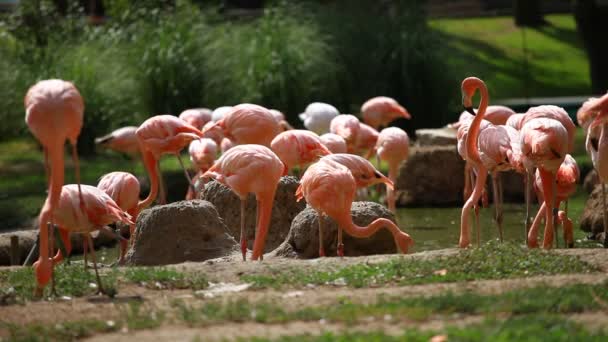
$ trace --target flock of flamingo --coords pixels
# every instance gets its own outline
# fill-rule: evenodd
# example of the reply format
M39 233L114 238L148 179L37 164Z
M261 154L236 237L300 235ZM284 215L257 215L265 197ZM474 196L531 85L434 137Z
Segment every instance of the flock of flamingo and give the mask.
M206 180L212 178L230 188L241 200L241 232L240 243L243 261L247 254L244 214L247 194L254 193L257 201L256 231L251 260L262 260L275 194L280 178L296 167L304 170L296 194L298 200L304 199L319 214L319 256L325 256L323 244L323 214L338 222L338 255L343 257L342 231L359 238L367 237L385 227L392 233L398 250L405 254L413 243L413 239L390 220L379 218L366 227L354 225L350 210L357 191L378 183L386 184L388 208L395 212L394 184L400 164L409 156L409 137L401 128L387 126L397 118L411 118L406 109L390 97L374 97L361 106L362 122L355 115L341 114L334 106L319 102L311 103L300 116L307 130L293 129L280 111L252 104L220 107L213 111L202 108L185 110L178 116L158 115L145 120L141 125L121 128L95 141L102 146L142 159L150 181L150 190L146 199L140 200L140 183L131 173L119 171L102 175L97 186L81 185L76 143L83 124L84 102L76 87L70 82L54 79L38 82L28 90L24 100L27 126L43 147L48 184L48 195L39 215L40 242L38 259L34 264L37 285L36 293L39 297L50 281L54 293L53 267L65 257L61 250L55 251L53 230L57 228L68 254L71 250L69 233L85 234L85 242L93 246L90 232L105 229L108 224L119 222L130 226L130 241L121 237L119 262L123 262L128 247L137 236L136 223L139 213L154 202L163 203L165 190L160 175L159 160L164 153L176 155L188 181L187 200L198 198L204 193ZM462 83L463 106L466 110L452 127L458 129L458 151L465 161L465 204L462 209L459 246L464 248L470 245L470 210L475 213L478 226L479 202L487 202L486 180L488 172L492 175L496 220L502 240L501 186L498 176L500 171L513 170L527 174L526 180L528 209L532 185L543 202L531 226L526 216L527 243L531 247L537 247L538 229L544 216L545 221L544 248L552 248L555 224L563 223L565 242L572 244L572 224L565 211L558 211L559 204L574 192L579 173L576 163L568 153L572 151L575 125L565 111L555 106L532 107L526 114L517 114L505 106L489 106L488 90L480 78L468 77ZM608 95L598 99L590 99L579 109L578 122L588 132L586 145L603 185L608 175L607 143L608 99ZM67 139L72 147L76 184L64 185L64 146ZM377 170L368 160L375 154L389 165L388 177ZM179 155L186 145L196 174L192 178ZM103 292L95 260L95 252L90 248L99 291ZM478 90L482 94L477 112L473 109L472 98Z

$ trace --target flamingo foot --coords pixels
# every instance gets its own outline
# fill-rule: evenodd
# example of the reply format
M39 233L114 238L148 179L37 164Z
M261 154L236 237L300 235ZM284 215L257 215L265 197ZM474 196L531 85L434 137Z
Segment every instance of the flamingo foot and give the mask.
M344 257L344 245L345 244L342 243L338 244L337 249L337 255L340 257Z
M527 242L528 248L537 248L539 247L538 240L536 239L528 239Z
M461 237L459 241L459 247L462 248L468 248L470 246L470 242L469 240L462 237Z
M242 240L241 238L241 249L243 260L244 261L246 261L247 245L247 241L244 237Z

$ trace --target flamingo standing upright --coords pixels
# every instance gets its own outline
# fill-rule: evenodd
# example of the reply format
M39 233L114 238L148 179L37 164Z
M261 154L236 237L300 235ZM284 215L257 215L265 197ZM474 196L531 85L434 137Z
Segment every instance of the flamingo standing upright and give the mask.
M233 107L225 113L223 118L216 122L214 126L207 127L203 129L203 134L217 125L223 130L224 136L228 138L236 144L258 144L269 147L271 142L281 131L279 125L269 110L259 105L245 103Z
M135 234L135 223L137 219L139 211L139 205L140 185L138 179L133 175L127 172L111 172L101 177L96 187L104 192L125 212L129 214L132 218L133 223L129 225L130 233L130 237L129 241L132 246ZM118 263L123 265L126 252L128 246L127 242L121 239L120 242L120 253Z
M320 102L313 102L306 107L304 113L299 114L299 118L303 121L304 126L308 129L320 135L330 132L330 124L333 118L339 115L339 111L333 106L329 104Z
M290 130L278 134L272 141L270 147L286 166L288 171L297 166L302 170L307 165L316 161L321 157L332 153L321 142L319 137L315 132L304 130Z
M388 125L392 121L399 118L411 119L411 116L408 111L392 98L384 96L379 96L370 99L363 104L361 108L362 116L364 122L377 130Z
M350 212L357 185L352 173L347 167L331 160L321 160L308 168L301 179L301 183L296 192L298 200L305 198L307 203L317 212L319 218L326 214L337 222L339 228L345 230L349 235L359 238L369 237L381 228L385 227L392 233L398 249L403 253L407 253L408 249L413 243L412 238L406 233L400 230L392 221L382 218L376 219L366 227L361 227L353 223ZM323 245L323 232L322 219L319 219L319 256L325 255ZM338 250L343 252L343 245L339 239Z
M55 220L55 210L58 206L64 182L64 154L63 150L66 139L71 143L78 191L81 208L84 204L80 184L80 172L76 144L83 124L84 102L79 92L72 83L56 79L39 81L29 89L24 100L26 115L25 120L31 132L42 145L45 157L45 168L47 172L48 188L48 195L39 215L39 229L40 245L39 259L34 265L39 291L44 287L52 276L52 268L48 250L53 253L52 239L49 247L49 233L47 225L49 221L52 228Z
M379 159L387 162L389 166L388 176L393 183L396 183L399 170L399 165L408 158L409 152L409 138L406 132L397 127L390 127L382 130L379 135L375 148L379 157ZM394 213L396 212L396 203L394 188L387 185L387 201L389 209Z
M198 140L194 140L190 143L189 148L190 159L194 166L197 172L193 179L196 191L195 191L190 187L186 195L186 200L194 199L199 189L204 189L205 184L205 180L201 178L202 174L208 170L214 164L217 154L217 145L214 140L207 138L203 138Z
M566 201L576 190L576 186L580 176L580 172L577 163L571 155L567 154L563 162L559 168L556 174L556 208L560 208L560 203ZM536 170L535 187L541 198L542 204L533 222L529 231L527 243L529 247L533 248L538 247L537 237L541 219L546 213L546 203L544 199L544 195L542 181L539 170ZM573 247L574 242L573 237L573 232L572 221L568 218L566 206L565 211L558 211L558 220L562 223L563 227L564 243L569 247Z
M162 154L172 154L176 156L182 167L190 186L192 187L192 181L178 153L192 141L203 137L203 133L199 130L180 119L171 115L158 115L148 119L138 128L137 133L138 140L143 157L143 161L150 178L150 191L148 197L140 203L140 209L143 210L152 203L158 194L159 160Z
M92 186L86 185L69 184L62 187L57 206L53 208L53 218L63 232L80 233L84 234L90 246L94 246L90 233L112 223L117 222L134 225L130 215L124 211L102 190ZM63 258L60 250L50 264L38 261L34 264L38 285L36 289L36 293L39 297L52 275L52 265L58 262ZM98 285L98 289L101 293L105 293L97 269L94 250L92 247L91 252ZM71 246L65 234L66 250L69 254Z
M347 153L347 148L345 140L340 136L336 134L332 133L325 133L319 137L322 143L333 153Z
M264 246L269 227L274 197L280 178L287 173L286 167L276 154L270 149L262 145L253 144L237 145L227 151L212 167L203 174L202 178L211 177L230 188L241 199L241 232L240 241L243 260L246 260L247 245L245 229L245 207L248 193L254 193L257 201L257 214L256 231L252 254L252 260L263 259Z

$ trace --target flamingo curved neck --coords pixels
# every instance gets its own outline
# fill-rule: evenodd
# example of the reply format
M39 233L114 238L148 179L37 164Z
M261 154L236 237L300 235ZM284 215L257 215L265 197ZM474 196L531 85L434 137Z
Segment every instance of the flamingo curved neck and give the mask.
M339 226L350 235L357 238L365 238L370 236L374 234L383 227L389 230L393 236L394 236L402 231L390 220L384 218L380 218L375 220L367 226L359 226L354 223L349 212L349 214L344 216L340 218L335 218Z
M156 198L158 194L159 186L159 177L157 167L157 160L155 156L149 151L142 151L144 165L148 173L150 185L150 191L147 197L143 200L139 202L137 208L137 212L147 208Z
M475 84L475 88L479 89L481 97L480 104L477 112L475 117L470 125L466 143L467 145L467 155L470 160L477 165L481 164L477 143L481 124L488 106L489 100L489 96L487 88L484 82L478 79Z

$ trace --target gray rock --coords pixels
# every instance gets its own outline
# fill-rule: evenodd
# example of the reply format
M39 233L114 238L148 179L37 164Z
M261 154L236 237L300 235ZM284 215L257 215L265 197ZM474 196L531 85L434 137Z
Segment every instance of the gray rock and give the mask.
M295 192L299 185L298 181L295 177L287 176L281 178L275 196L272 212L271 220L265 245L265 252L270 252L280 245L285 239L289 231L293 218L306 207L305 201L296 202ZM215 181L211 181L206 185L203 199L213 203L217 209L220 216L224 221L230 234L238 241L240 237L240 199L227 187L220 183ZM247 234L248 248L252 250L255 235L256 215L256 203L254 194L249 194L246 206L245 225Z
M319 257L318 215L314 209L308 207L297 215L293 221L287 239L270 255L277 256L306 259ZM386 229L382 229L367 239L355 238L343 231L344 256L356 256L376 254L385 254L398 253L392 234ZM386 207L374 202L354 202L351 208L351 213L354 223L361 226L365 226L378 218L385 218L395 222L393 214ZM337 225L331 218L324 216L323 234L324 246L326 256L337 256Z
M445 128L429 129L419 129L415 131L416 137L416 144L419 146L434 146L443 145L456 146L457 142L457 130L451 128L443 127Z
M603 221L602 191L601 186L597 186L592 192L588 198L584 209L580 219L580 226L583 231L592 233L593 235L597 235L604 232Z
M428 205L455 205L463 203L464 171L464 162L457 152L456 144L448 146L429 146L412 148L408 160L401 165L396 184L397 191L401 191L398 204L404 206L417 205L421 206Z
M164 205L156 206L141 212L137 224L134 245L128 252L126 258L126 263L130 265L156 265L173 264L188 261L202 261L225 256L238 249L237 243L228 233L213 204L200 200L184 201Z
M591 194L597 185L600 184L599 179L599 178L596 171L595 170L591 170L584 179L583 185L583 189L589 194Z

